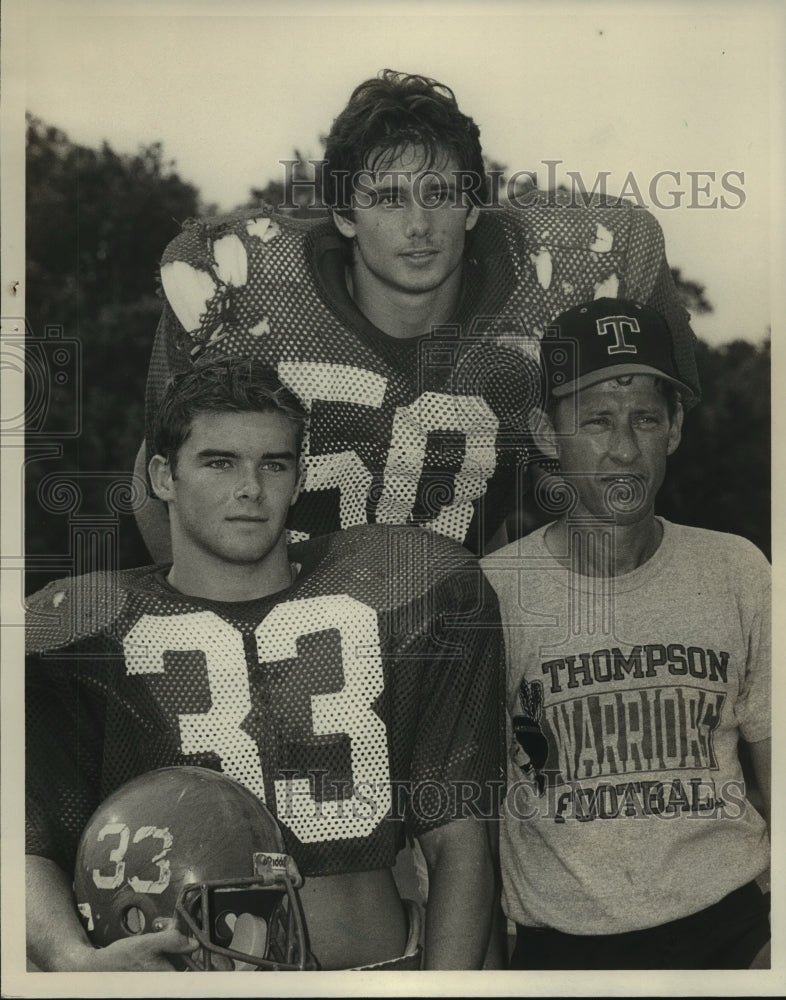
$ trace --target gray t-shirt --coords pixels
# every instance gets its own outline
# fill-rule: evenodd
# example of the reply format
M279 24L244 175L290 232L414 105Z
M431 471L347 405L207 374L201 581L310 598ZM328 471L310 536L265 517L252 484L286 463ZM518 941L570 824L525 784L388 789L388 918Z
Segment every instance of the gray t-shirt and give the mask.
M524 925L551 927L573 935L618 933L664 923L703 909L760 874L770 862L766 824L747 799L737 751L738 736L753 743L770 736L770 566L759 550L742 538L663 522L663 540L653 557L635 571L616 577L586 577L565 569L546 549L544 528L489 555L482 564L500 599L507 646L507 690L508 792L501 830L504 910L510 919Z

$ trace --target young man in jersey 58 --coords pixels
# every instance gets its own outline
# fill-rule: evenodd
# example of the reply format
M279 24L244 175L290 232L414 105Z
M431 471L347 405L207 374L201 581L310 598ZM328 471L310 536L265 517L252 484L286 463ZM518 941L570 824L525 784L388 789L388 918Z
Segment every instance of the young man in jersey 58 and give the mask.
M169 374L187 369L200 354L252 356L270 365L311 412L311 429L304 458L307 476L289 528L308 538L364 523L413 524L444 534L480 554L500 542L506 517L514 511L528 458L526 419L538 388L536 359L541 333L558 313L607 289L666 309L678 334L680 369L694 383L693 336L673 285L658 224L648 212L626 204L563 205L534 188L524 207L502 206L491 197L477 123L460 109L451 88L427 77L387 70L357 86L333 123L326 141L323 196L332 216L303 221L266 206L229 217L189 221L161 256L161 282L167 301L156 338L148 375L147 431ZM154 501L139 510L140 528L155 559L167 558L168 529L163 506ZM144 477L144 453L136 469Z
M484 567L499 596L507 642L508 790L501 831L503 907L517 934L512 968L547 969L743 968L762 961L769 937L768 900L756 882L769 865L770 689L770 566L758 549L741 537L672 524L654 513L669 457L681 442L684 400L691 393L675 366L669 327L657 312L637 302L602 298L564 312L543 339L544 380L548 395L537 435L558 456L563 480L542 484L541 501L557 520L485 558ZM749 743L759 812L748 798L737 740Z
M168 506L172 538L172 564L54 583L29 601L27 689L28 942L31 961L44 970L172 969L172 957L195 947L175 926L158 933L126 933L97 950L80 924L76 908L95 922L123 859L115 837L90 848L106 853L89 889L98 899L74 899L70 883L81 833L97 806L127 781L157 769L182 765L219 770L242 784L270 809L305 882L299 891L310 952L322 969L421 967L416 915L399 897L391 869L406 837L418 839L428 863L430 882L422 961L426 968L480 968L488 942L494 884L486 827L499 770L498 671L502 656L497 603L474 558L456 543L416 528L364 526L287 547L286 520L302 486L300 458L306 411L272 371L256 361L223 358L202 361L169 384L157 417L149 475L157 496ZM129 866L124 879L158 892L163 875L134 880ZM79 605L84 594L92 601L89 615Z

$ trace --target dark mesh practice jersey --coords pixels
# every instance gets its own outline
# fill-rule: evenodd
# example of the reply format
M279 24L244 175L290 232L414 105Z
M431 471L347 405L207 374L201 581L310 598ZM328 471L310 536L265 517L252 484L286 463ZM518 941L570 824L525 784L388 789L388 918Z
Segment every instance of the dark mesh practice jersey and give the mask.
M295 545L290 553L302 568L292 587L268 598L235 604L185 597L166 584L164 568L154 567L54 582L30 599L27 627L27 848L72 872L78 837L99 802L129 778L162 766L186 764L222 770L248 787L278 817L287 849L305 875L326 875L392 866L405 833L415 837L470 810L488 813L500 775L501 673L503 657L497 603L473 556L455 543L420 529L361 527Z
M525 210L485 211L467 238L463 291L451 322L411 341L390 337L372 325L355 307L345 287L346 250L331 221L306 222L276 215L267 209L221 219L189 222L162 257L162 283L168 298L152 354L147 393L147 432L168 378L205 352L253 356L271 365L310 410L305 487L289 521L293 538L309 537L368 522L423 525L479 551L516 504L515 490L528 460L527 415L542 393L537 367L538 343L549 323L566 308L602 295L643 300L663 312L675 331L678 368L690 385L697 385L692 335L669 274L660 228L651 215L628 204L592 208L555 204L544 196Z

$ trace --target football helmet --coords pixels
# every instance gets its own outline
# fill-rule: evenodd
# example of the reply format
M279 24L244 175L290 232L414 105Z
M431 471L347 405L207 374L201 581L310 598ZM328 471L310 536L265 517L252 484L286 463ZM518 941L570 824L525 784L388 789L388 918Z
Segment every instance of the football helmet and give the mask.
M181 931L198 940L200 947L189 956L170 956L177 968L205 971L260 970L299 970L317 967L308 950L301 906L296 890L303 882L293 858L285 854L280 829L266 806L244 786L222 773L198 767L182 766L158 769L129 781L107 798L94 813L80 838L74 882L75 899L90 940L98 948L122 938L155 930L160 918L173 918Z

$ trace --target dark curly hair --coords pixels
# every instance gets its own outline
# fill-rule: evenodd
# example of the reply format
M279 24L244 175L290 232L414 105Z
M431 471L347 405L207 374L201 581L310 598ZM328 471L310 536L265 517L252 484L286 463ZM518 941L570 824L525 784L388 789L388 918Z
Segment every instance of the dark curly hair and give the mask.
M296 428L297 454L299 456L307 420L307 412L293 393L283 385L273 369L255 360L237 357L202 357L186 372L176 375L170 380L156 415L153 430L153 453L161 455L167 460L174 476L176 469L178 451L189 436L194 419L198 414L208 412L269 412L280 413L292 422Z
M346 107L334 121L325 146L324 190L328 205L343 215L351 212L351 185L347 181L363 170L377 171L390 164L410 145L423 149L424 167L433 169L447 154L453 156L461 170L471 176L473 185L467 187L468 196L475 205L486 201L487 185L478 125L459 110L453 91L448 87L428 77L384 69L377 77L365 81L355 88Z

